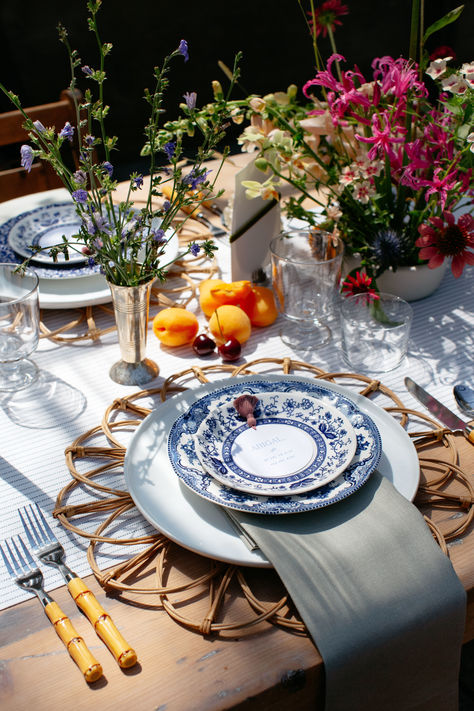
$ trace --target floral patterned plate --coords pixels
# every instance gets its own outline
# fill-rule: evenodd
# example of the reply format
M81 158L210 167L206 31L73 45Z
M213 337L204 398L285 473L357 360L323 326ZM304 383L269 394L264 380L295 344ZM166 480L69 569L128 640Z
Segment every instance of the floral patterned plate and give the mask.
M356 406L352 400L318 383L295 380L248 380L244 382L240 379L235 383L230 384L198 399L192 406L173 423L168 438L168 454L171 465L181 481L199 496L228 508L260 514L282 514L303 512L321 508L341 500L358 490L367 480L380 461L382 450L379 432L373 420ZM320 399L324 404L336 409L347 418L356 434L357 444L355 455L347 468L332 481L308 492L283 496L268 496L245 492L224 485L204 470L196 450L195 436L204 418L221 405L232 404L236 397L243 394L261 395L278 391L290 395L298 393Z
M196 452L202 465L215 479L232 488L261 495L285 496L305 492L324 485L336 478L350 463L356 451L357 441L355 432L348 419L334 408L305 393L270 392L260 395L254 414L257 419L257 426L252 428L240 417L231 402L212 409L209 415L205 417L195 436Z

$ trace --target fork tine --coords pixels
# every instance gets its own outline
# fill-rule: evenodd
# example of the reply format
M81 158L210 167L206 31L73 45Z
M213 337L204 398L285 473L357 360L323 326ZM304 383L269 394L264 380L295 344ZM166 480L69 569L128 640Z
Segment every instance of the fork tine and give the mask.
M35 503L36 508L45 530L48 536L50 541L56 541L57 539L54 533L50 527L41 509L37 503Z
M17 537L21 546L22 547L28 563L32 568L36 568L37 566L27 547L25 545L20 535L17 536ZM18 553L18 548L17 551Z
M22 522L25 533L27 537L29 543L33 549L37 549L40 543L33 525L28 514L26 507L23 510L19 509L18 513ZM28 518L28 526L24 517ZM32 536L34 531L35 537Z
M10 562L5 554L5 553L1 545L0 546L0 551L4 561L5 565L10 576L14 577L15 575L15 571L14 571ZM8 545L6 540L4 545Z

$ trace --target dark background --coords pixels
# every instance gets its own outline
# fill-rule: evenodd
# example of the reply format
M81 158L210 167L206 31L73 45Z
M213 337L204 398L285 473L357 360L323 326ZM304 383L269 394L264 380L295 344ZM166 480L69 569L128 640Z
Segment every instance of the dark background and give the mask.
M106 62L105 100L112 108L107 124L109 135L117 135L119 152L114 161L124 178L130 169L147 168L137 162L143 141L143 127L147 120L147 105L143 99L143 88L153 86L152 69L185 38L189 44L190 60L185 64L180 56L174 61L166 104L166 118L176 118L183 92L197 90L199 106L212 99L211 81L218 78L226 88L227 80L217 65L218 59L232 67L235 52L243 50L241 83L249 93L265 93L285 89L293 82L300 87L314 75L314 61L310 38L297 0L241 0L235 3L211 0L201 3L184 0L180 2L104 0L98 19L102 41L112 42L114 47ZM3 0L0 9L0 81L17 94L25 107L55 100L70 81L66 51L57 36L56 26L59 20L68 28L71 46L79 51L83 64L97 66L95 39L87 27L86 0L49 0L45 3L29 0ZM348 69L355 61L367 77L373 57L384 55L407 56L410 28L411 0L345 0L350 10L335 34L338 51L346 57ZM461 18L428 40L427 47L430 52L440 45L450 45L455 51L459 62L473 60L474 0L466 0ZM426 27L462 2L458 0L426 0ZM325 59L331 52L328 40L321 38L320 47ZM10 110L8 99L1 94L0 111ZM81 89L96 85L85 81L79 71ZM243 95L236 89L234 99Z

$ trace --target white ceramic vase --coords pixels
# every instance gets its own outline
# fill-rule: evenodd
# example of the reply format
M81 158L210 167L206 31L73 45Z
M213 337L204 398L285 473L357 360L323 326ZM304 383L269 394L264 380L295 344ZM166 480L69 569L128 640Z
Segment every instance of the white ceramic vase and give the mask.
M435 269L430 269L427 264L411 266L400 267L395 271L390 267L377 278L377 285L380 291L398 296L406 301L415 301L426 297L430 295L439 287L444 276L448 265L445 260L442 265ZM345 275L358 266L358 259L354 256L350 256L344 260Z

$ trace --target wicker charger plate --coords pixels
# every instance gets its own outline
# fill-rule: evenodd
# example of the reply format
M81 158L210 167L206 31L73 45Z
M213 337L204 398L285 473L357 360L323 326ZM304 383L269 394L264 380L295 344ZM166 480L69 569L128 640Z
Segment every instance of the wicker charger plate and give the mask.
M341 383L376 401L406 428L409 419L424 428L408 434L414 439L421 465L421 482L415 502L422 511L434 537L445 553L449 555L448 543L466 532L474 516L474 486L459 465L456 437L430 418L416 411L406 409L398 397L378 380L350 373L329 373L315 366L288 358L280 359L264 358L235 367L228 365L193 366L169 377L161 388L144 390L116 400L107 407L101 423L81 435L66 449L66 460L72 479L58 494L54 514L66 528L89 541L88 560L97 579L103 587L139 604L162 607L175 621L200 634L242 632L267 622L305 634L305 629L274 570L253 570L210 560L185 550L154 530L148 535L133 535L134 515L142 520L128 492L124 490L123 467L127 439L157 404L184 390L194 381L206 383L221 377L223 373L236 378L240 375L299 372L307 377ZM104 571L99 570L95 557L97 546L120 550L122 559L124 547L133 548L128 558ZM88 492L88 503L73 503L78 489ZM441 524L442 512L456 512Z

